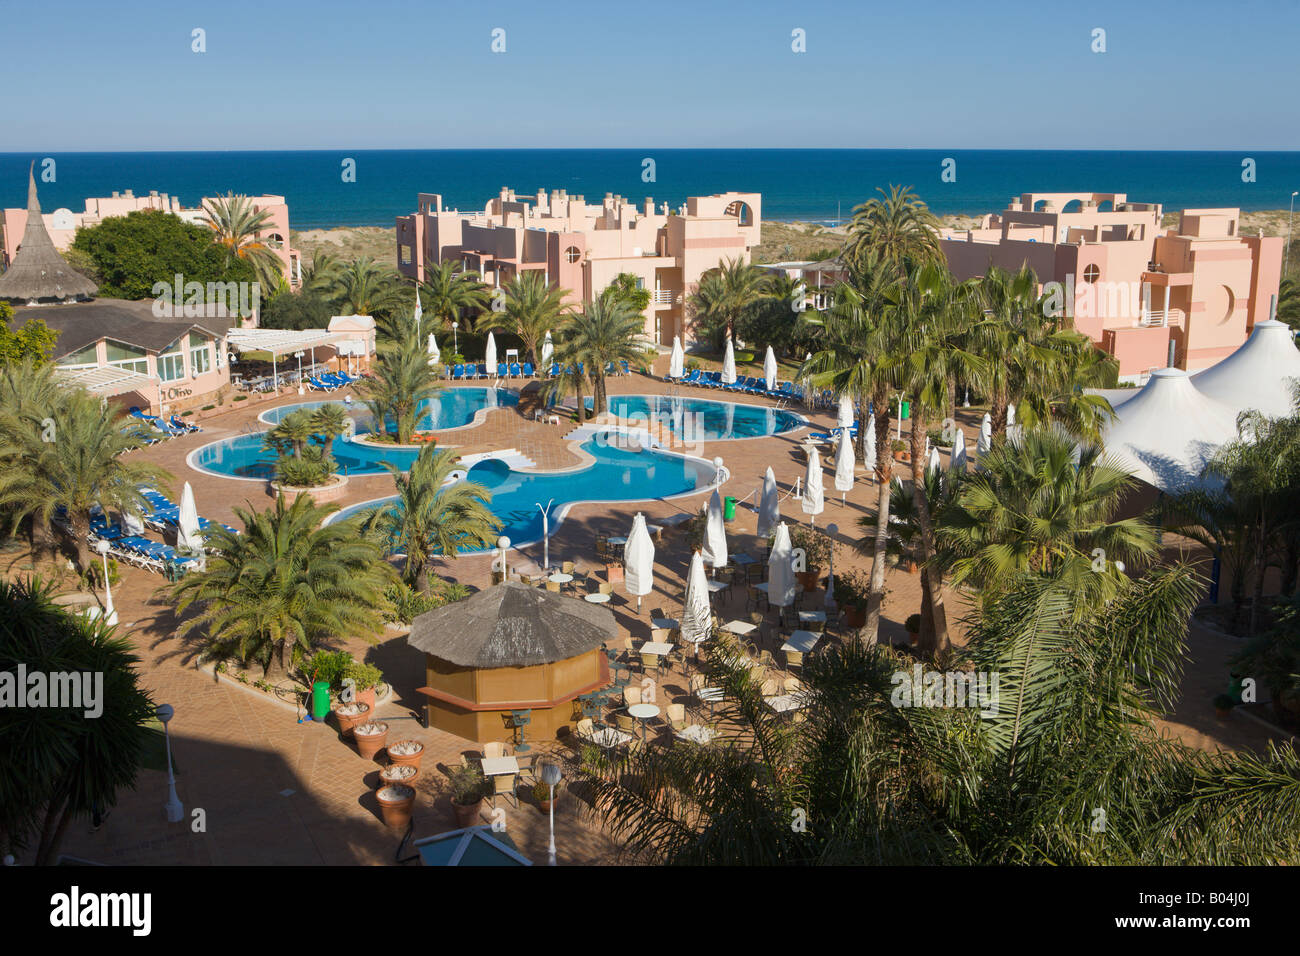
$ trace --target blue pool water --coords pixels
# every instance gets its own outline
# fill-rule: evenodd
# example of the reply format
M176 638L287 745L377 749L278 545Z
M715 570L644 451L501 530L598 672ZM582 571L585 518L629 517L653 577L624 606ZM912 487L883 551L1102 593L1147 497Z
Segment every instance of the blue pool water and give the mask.
M708 487L716 472L712 463L649 449L634 451L603 445L594 438L580 446L598 460L587 467L561 473L541 474L517 472L498 459L481 461L470 468L467 478L485 486L492 494L491 509L505 524L501 532L515 544L525 544L542 538L542 517L538 504L545 505L553 498L550 525L552 533L557 525L556 517L565 505L580 502L613 502L647 500L687 493ZM391 499L353 506L341 512L340 517L391 503Z
M262 447L262 432L216 441L197 450L191 460L194 466L224 476L265 480L272 476L275 452ZM477 412L485 408L518 404L518 395L509 391L475 387L459 387L445 389L425 405L417 427L424 431L453 428L469 424ZM406 470L419 454L417 449L381 448L352 443L339 438L334 441L332 451L342 474L382 474L384 461ZM264 412L262 417L273 426L294 410L305 408L312 409L331 403L327 400L282 405ZM370 415L362 404L354 402L349 411L357 422L357 433L369 431Z
M611 395L608 400L611 414L617 417L622 425L633 428L661 426L685 441L710 441L751 438L775 435L801 427L805 422L800 415L770 407L696 398L659 395Z

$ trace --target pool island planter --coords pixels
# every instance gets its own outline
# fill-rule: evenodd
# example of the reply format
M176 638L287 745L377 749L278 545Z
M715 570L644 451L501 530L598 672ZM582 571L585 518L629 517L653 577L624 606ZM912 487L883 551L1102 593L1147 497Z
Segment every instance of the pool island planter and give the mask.
M348 484L348 477L336 474L330 484L312 487L299 487L287 486L275 481L268 481L267 486L267 492L269 496L274 498L284 495L286 505L291 505L300 495L309 495L317 504L338 501L346 496Z

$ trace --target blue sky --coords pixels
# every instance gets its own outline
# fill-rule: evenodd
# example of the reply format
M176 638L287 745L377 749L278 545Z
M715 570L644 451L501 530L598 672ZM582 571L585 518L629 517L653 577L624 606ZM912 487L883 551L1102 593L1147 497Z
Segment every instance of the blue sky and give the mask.
M1033 3L903 0L888 5L864 0L720 3L704 0L451 3L446 0L227 0L197 4L178 0L48 0L4 5L6 98L3 149L36 150L525 147L827 147L1184 149L1300 147L1295 62L1300 6L1295 0L1216 2ZM191 30L206 30L207 53L191 53ZM806 30L807 53L791 52L791 31ZM1106 53L1091 52L1093 28L1106 29ZM506 30L506 53L490 51L494 28Z

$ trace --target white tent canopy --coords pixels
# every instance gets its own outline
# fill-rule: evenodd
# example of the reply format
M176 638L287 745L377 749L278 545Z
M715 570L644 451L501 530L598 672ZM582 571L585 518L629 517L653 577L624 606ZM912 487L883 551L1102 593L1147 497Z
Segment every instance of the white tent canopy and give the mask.
M843 502L845 495L853 488L855 479L855 457L853 444L848 428L841 428L840 433L840 440L836 450L834 484L835 489L841 493Z
M728 384L733 384L737 381L737 376L735 364L734 346L732 340L728 338L724 355L723 365L721 377L722 382Z
M710 637L712 628L708 584L705 574L703 556L698 550L693 555L687 578L680 629L682 639L693 644L701 643Z
M778 366L773 348L769 345L766 349L764 364L764 375L766 388L770 391L776 389L778 376Z
M704 544L703 549L705 558L715 570L726 565L729 559L721 499L718 491L715 487L708 503Z
M338 334L322 329L294 330L285 330L262 328L240 329L228 329L227 340L229 346L238 352L263 351L279 356L291 355L295 352L316 347L332 346L334 337Z
M777 527L768 562L768 603L774 607L786 607L792 605L795 595L795 583L793 565L793 551L788 526L782 521Z
M1107 427L1104 437L1106 451L1132 470L1137 478L1164 491L1176 492L1198 484L1201 470L1221 445L1237 436L1236 415L1232 409L1199 391L1186 371L1174 368L1154 370L1148 383L1122 407L1122 414Z
M180 550L191 552L197 552L201 550L203 545L194 493L190 484L187 480L184 484L179 510L177 540L177 545Z
M772 468L768 467L765 474L758 515L756 531L759 537L764 538L772 534L780 520L779 497L779 490Z
M654 584L653 570L655 555L655 547L647 528L643 513L637 512L625 546L624 573L625 592L636 597L639 611L642 597L652 592Z
M1253 408L1272 418L1284 417L1293 413L1292 380L1300 380L1300 351L1296 346L1291 329L1283 322L1268 320L1257 324L1248 340L1234 352L1215 365L1191 376L1191 382L1199 392L1231 409L1235 415Z
M484 362L487 367L487 371L489 375L495 375L498 362L497 348L493 331L488 333L485 349L485 357Z
M684 376L684 352L680 337L675 335L673 341L668 374L670 378L678 379Z
M811 521L815 524L815 516L824 510L824 488L822 467L819 453L815 447L809 445L807 467L805 477L802 501L802 511L810 516Z

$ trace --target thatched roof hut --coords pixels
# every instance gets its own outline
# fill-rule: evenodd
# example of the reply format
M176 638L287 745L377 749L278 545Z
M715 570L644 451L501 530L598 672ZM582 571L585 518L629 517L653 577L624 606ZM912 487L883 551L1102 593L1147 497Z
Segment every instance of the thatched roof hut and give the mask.
M8 299L20 303L31 303L72 301L93 297L97 290L95 283L71 268L55 248L45 226L37 195L33 163L29 171L28 215L22 242L7 271L0 275L0 299Z

